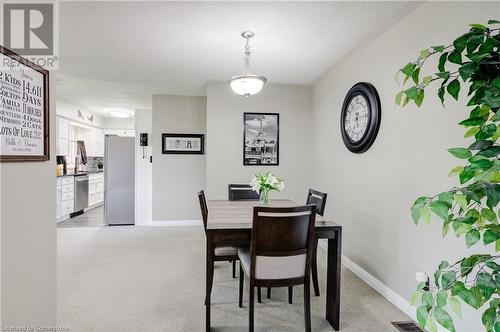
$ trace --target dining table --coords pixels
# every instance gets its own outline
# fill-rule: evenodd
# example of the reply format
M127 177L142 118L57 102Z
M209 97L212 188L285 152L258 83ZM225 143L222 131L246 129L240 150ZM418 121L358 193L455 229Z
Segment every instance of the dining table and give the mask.
M263 206L263 202L256 200L240 200L236 201L222 200L208 200L208 217L206 229L206 331L210 331L211 327L210 321L211 311L211 296L214 268L214 248L223 246L248 247L250 243L252 227L253 210L254 206ZM335 331L339 331L341 270L342 244L342 226L320 216L316 216L315 227L315 238L328 240L327 255L326 312L325 317ZM269 200L269 207L288 207L304 205L296 203L288 199Z

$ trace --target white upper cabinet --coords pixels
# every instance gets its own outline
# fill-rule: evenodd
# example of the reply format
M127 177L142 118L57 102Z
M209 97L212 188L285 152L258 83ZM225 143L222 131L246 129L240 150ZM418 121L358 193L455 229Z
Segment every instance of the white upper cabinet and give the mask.
M68 121L59 118L57 121L56 130L57 134L56 147L56 154L59 155L65 155L65 156L69 155L69 145L70 141L69 139L70 125Z

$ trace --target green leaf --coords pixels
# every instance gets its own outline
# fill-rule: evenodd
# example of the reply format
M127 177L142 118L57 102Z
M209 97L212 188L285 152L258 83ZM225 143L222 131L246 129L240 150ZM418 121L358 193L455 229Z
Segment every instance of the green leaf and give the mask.
M416 105L419 107L420 107L424 99L424 96L425 94L423 89L418 89L417 96L417 98L415 100Z
M426 307L425 306L421 306L417 308L417 310L416 314L419 325L422 329L424 329L426 324L428 315L428 311Z
M430 54L430 53L429 49L424 49L420 51L419 57L421 58L425 58L429 56Z
M500 146L498 145L494 145L496 146L492 146L489 148L481 151L477 154L490 158L496 157L500 152Z
M476 279L476 284L479 290L486 300L488 300L495 291L496 289L496 284L495 282L489 273L483 272L479 272Z
M469 26L474 28L482 30L486 30L487 28L487 27L481 24L470 24Z
M472 155L471 151L465 148L449 148L448 151L449 152L454 156L457 158L462 159L467 159L471 157Z
M450 176L454 176L460 174L464 169L464 167L462 166L457 166L450 170L450 171L448 175L450 178Z
M481 211L481 214L483 218L487 220L492 222L496 222L497 221L497 217L496 215L491 209L487 208L483 208Z
M482 117L474 117L462 121L458 123L459 125L466 126L473 126L482 125L485 121L486 120Z
M491 208L496 207L500 199L500 185L495 183L496 184L490 184L486 183L484 187L486 196L487 196L487 200L486 204Z
M408 63L408 64L404 66L401 70L405 75L410 76L411 76L416 66L414 63Z
M449 62L461 65L462 63L461 51L459 51L455 50L450 53L449 54L447 58ZM444 54L446 54L445 52Z
M454 313L455 313L461 320L462 316L461 304L457 297L453 296L452 296L448 299L448 303Z
M424 206L425 207L420 208L420 215L425 224L430 224L431 214L429 208Z
M462 210L464 211L467 209L468 205L466 197L462 194L462 193L458 192L453 195L454 200L458 203Z
M484 150L490 147L494 144L491 140L479 140L481 141L477 141L470 145L468 149L471 150Z
M472 75L470 74L474 73L477 69L478 67L476 63L472 62L468 62L459 68L459 73L464 82L465 81Z
M447 203L438 200L436 201L431 202L430 207L433 212L442 219L446 221L447 219L448 221L448 207Z
M487 245L496 241L500 238L500 234L496 233L491 230L486 230L483 234L483 242L486 246Z
M414 70L411 76L413 81L414 81L415 84L418 84L419 82L419 76L420 68L418 68Z
M473 136L479 132L480 131L480 127L473 127L471 128L465 133L464 138L467 138Z
M447 291L442 289L443 290L439 290L436 296L436 304L438 307L442 307L446 305L447 303L448 294Z
M470 168L470 170L486 170L491 168L493 164L490 160L486 159L480 159L471 163Z
M452 320L449 314L443 309L439 307L437 307L433 309L433 316L436 320L438 324L439 324L448 330L452 332L455 332L455 328Z
M459 297L466 303L472 307L476 309L478 309L480 304L480 300L479 302L477 298L472 291L466 288L465 287L462 282L457 282L454 287L452 291L453 294L458 296Z
M454 282L455 284L456 278L456 273L453 271L448 271L442 274L442 286L445 290L446 289L453 285Z
M433 315L429 315L427 320L427 324L426 326L428 330L428 332L438 332L438 330L437 325L432 316Z
M475 173L474 171L467 168L461 173L460 172L459 179L461 184L463 184L467 182L474 177Z
M444 105L444 101L445 87L440 87L438 90L438 96L441 101L442 105Z
M488 331L492 331L494 324L495 326L496 314L496 309L495 307L491 307L486 310L485 311L482 316L482 322L485 327L487 330Z
M420 292L418 291L414 291L416 292L413 292L410 298L410 303L413 307L415 305L418 300L419 296L420 296Z
M446 52L442 54L439 59L438 70L441 72L445 72L445 64L447 60L449 54L450 53Z
M459 79L454 79L454 80L450 82L447 86L447 92L456 100L458 100L458 96L460 91L460 84L458 80Z
M432 76L427 76L423 78L422 81L425 85L428 85L432 80Z
M429 291L427 291L423 293L422 298L422 305L429 306L433 306L433 296L431 292Z
M453 45L455 47L455 51L459 53L459 54L465 49L467 40L471 34L467 33L462 35L461 36L454 40Z
M418 200L417 198L411 208L411 212L414 223L417 225L420 218L420 208L423 207L426 200L426 197L419 197Z
M488 20L488 22L486 23L491 24L500 24L500 21L498 20L492 19L494 20Z
M437 52L442 52L444 49L444 45L441 45L437 46L432 46L432 49L436 51Z
M401 90L400 92L396 94L395 101L395 102L398 106L401 105L401 101L403 93Z
M473 229L466 233L466 244L467 248L470 248L480 240L480 234L478 230L474 229Z

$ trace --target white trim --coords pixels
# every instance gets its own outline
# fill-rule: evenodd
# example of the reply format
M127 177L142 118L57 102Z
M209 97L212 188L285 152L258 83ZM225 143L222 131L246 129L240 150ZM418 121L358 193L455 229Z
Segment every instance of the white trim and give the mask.
M378 292L390 302L393 304L416 322L416 309L410 305L409 301L402 297L375 277L352 261L344 255L342 257L342 263L343 265L371 287ZM320 241L318 246L325 250L326 250L327 246L327 241Z
M201 220L153 220L148 226L153 226L151 227L160 226L178 227L181 226L201 226L203 225Z

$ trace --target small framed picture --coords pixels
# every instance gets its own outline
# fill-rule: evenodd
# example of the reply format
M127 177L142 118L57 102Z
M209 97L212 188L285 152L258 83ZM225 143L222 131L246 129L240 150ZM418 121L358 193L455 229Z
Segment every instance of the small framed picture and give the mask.
M204 154L204 134L176 134L162 133L162 154Z
M256 165L275 166L279 165L279 113L244 113L244 126L243 159L243 165Z

